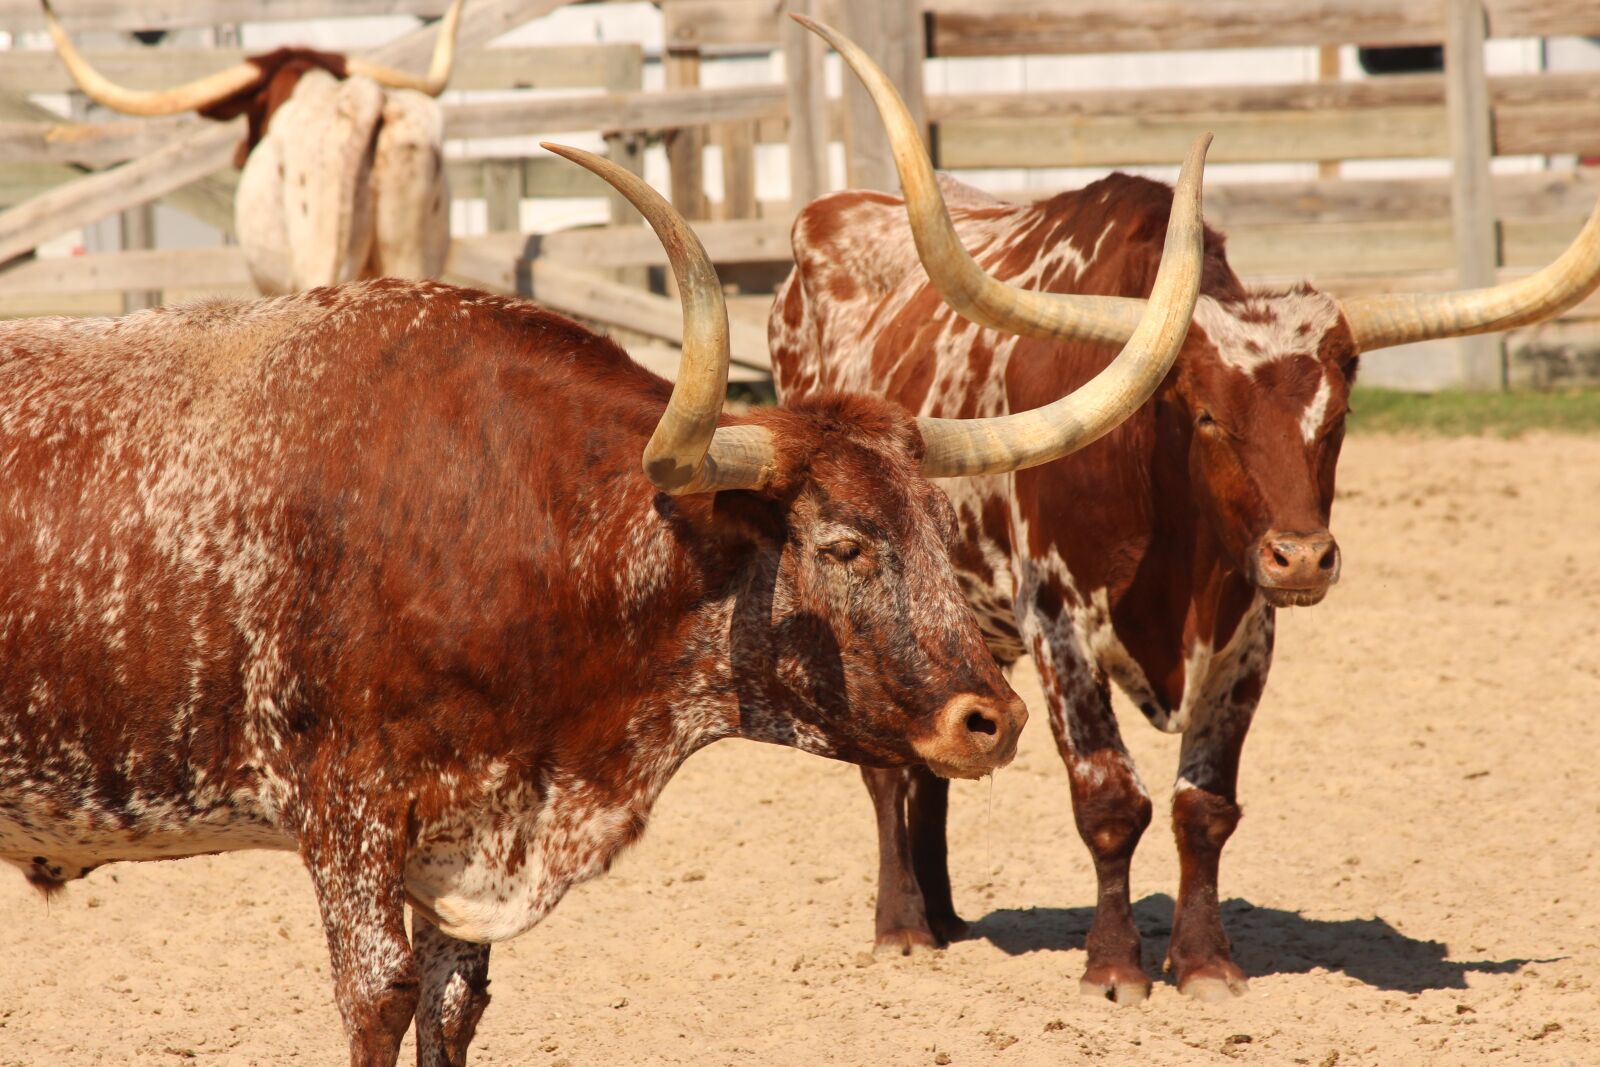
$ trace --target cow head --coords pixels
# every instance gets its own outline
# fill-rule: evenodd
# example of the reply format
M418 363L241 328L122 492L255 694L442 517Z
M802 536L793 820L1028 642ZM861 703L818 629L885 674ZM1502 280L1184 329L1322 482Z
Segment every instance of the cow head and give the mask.
M1394 345L1505 329L1546 319L1579 302L1600 284L1600 211L1598 204L1576 241L1555 263L1526 279L1489 289L1452 293L1395 294L1342 300L1305 288L1284 292L1247 292L1227 268L1216 240L1191 332L1172 378L1159 394L1158 405L1176 417L1158 420L1158 431L1181 436L1197 507L1232 563L1273 605L1315 604L1340 574L1340 551L1327 528L1350 389L1359 352ZM797 14L794 18L825 38L852 68L870 93L888 132L918 253L932 283L955 312L982 326L1050 341L1122 344L1132 335L1145 308L1140 298L1051 293L1013 287L987 275L964 249L950 219L917 128L890 81L862 51L837 31Z
M1009 760L1027 712L996 667L957 585L947 551L954 532L954 511L922 470L924 445L914 419L896 407L868 397L834 396L751 415L776 441L771 479L758 489L720 491L714 507L746 528L751 543L740 567L747 589L734 608L732 666L740 699L740 734L872 766L923 762L945 776L977 776Z
M1040 409L988 421L917 418L875 398L823 397L724 426L720 420L729 356L726 309L715 270L688 224L644 181L598 156L559 146L544 146L596 172L630 200L653 226L672 264L684 309L684 350L678 380L643 455L644 473L659 490L658 505L753 545L756 564L741 566L731 631L733 668L743 734L866 763L923 762L941 774L976 777L1010 760L1026 711L998 672L954 577L948 549L956 527L951 507L930 479L1007 471L1050 461L1102 435L1143 402L1165 376L1182 342L1198 291L1201 244L1199 189L1205 144L1200 143L1184 166L1162 263L1145 317L1114 365L1081 390Z
M357 58L300 48L280 48L184 85L156 91L133 90L114 83L94 69L77 50L52 11L50 0L40 0L54 45L79 88L94 101L122 113L150 117L172 115L193 110L209 118L228 120L246 114L249 132L236 151L235 164L240 166L265 134L273 113L289 100L301 77L311 70L322 70L337 78L365 76L384 88L413 89L436 97L442 92L451 74L463 0L456 0L442 20L428 75L420 76Z
M1317 604L1340 575L1340 552L1329 527L1336 468L1357 360L1356 350L1334 299L1306 287L1284 292L1247 294L1240 290L1233 299L1202 298L1176 369L1156 398L1157 434L1172 439L1169 455L1185 455L1194 511L1230 569L1245 577L1274 607Z

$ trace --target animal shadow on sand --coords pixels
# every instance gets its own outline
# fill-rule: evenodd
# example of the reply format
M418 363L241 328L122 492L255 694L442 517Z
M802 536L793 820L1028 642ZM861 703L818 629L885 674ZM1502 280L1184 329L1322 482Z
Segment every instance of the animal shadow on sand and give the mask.
M1320 968L1339 971L1375 988L1411 993L1429 990L1467 988L1467 973L1509 974L1528 964L1553 961L1530 959L1452 961L1446 943L1408 937L1379 917L1332 920L1309 919L1297 912L1261 907L1236 897L1221 904L1222 917L1233 947L1235 960L1248 975L1297 974ZM1086 908L998 909L972 924L969 937L986 939L1009 955L1083 948L1094 910ZM1155 954L1157 971L1171 929L1174 901L1167 894L1153 894L1134 904L1135 920L1146 943L1146 965Z

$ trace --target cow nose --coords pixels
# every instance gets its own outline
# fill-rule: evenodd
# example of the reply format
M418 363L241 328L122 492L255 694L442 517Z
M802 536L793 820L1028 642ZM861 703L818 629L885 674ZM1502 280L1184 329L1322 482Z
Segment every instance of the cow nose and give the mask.
M1271 532L1261 539L1257 561L1258 583L1265 588L1300 591L1322 591L1338 580L1340 569L1340 552L1336 541L1327 530L1308 533Z
M947 701L934 717L933 728L928 736L913 744L914 749L935 773L948 777L978 778L1006 764L1014 757L1021 731L1027 720L1027 710L1021 699L1012 694L1003 698L963 694Z

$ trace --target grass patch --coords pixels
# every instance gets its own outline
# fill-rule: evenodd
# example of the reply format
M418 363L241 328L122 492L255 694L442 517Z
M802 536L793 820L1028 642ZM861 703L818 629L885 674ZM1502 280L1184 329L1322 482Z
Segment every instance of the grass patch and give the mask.
M1512 437L1531 431L1549 431L1565 433L1600 433L1600 389L1547 392L1479 392L1449 391L1427 394L1359 387L1354 390L1349 428L1353 432L1412 432L1454 436L1489 434Z

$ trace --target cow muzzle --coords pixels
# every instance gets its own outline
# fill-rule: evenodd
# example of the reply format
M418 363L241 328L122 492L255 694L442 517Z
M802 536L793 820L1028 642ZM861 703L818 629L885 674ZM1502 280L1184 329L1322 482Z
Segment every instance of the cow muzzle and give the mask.
M1271 531L1260 539L1252 555L1254 583L1268 603L1275 607L1308 606L1320 602L1340 576L1341 558L1337 542L1326 529L1307 533Z
M1024 702L1013 694L1007 698L984 697L972 694L964 694L951 699L935 714L932 729L925 737L913 740L912 748L935 774L948 778L980 778L1009 763L1015 754L1019 737L1028 717Z

